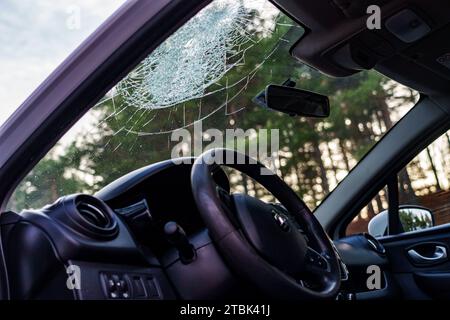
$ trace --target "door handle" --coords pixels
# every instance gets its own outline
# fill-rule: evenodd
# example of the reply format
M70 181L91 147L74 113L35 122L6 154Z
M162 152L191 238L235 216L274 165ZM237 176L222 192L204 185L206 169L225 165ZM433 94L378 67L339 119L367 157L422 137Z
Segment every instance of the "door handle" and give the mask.
M414 249L412 249L408 250L408 254L412 261L418 264L432 264L446 260L447 260L447 251L446 247L438 245L437 245L433 254L429 257L423 255L419 253Z

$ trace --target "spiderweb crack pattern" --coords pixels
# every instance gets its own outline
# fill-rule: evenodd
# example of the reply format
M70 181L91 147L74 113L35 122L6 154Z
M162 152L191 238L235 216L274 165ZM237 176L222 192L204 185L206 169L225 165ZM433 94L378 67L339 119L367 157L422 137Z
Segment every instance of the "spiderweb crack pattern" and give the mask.
M121 95L125 105L153 110L171 107L190 100L202 97L208 87L220 80L227 72L243 59L242 53L245 49L245 45L252 43L251 38L245 30L249 13L240 1L230 0L222 0L214 3L189 21L163 43L151 54L117 86L117 94ZM241 48L237 52L235 48ZM230 63L231 58L234 62Z
M105 103L110 99L115 110L103 119L100 124L115 118L127 109L133 110L128 118L111 138L119 133L132 134L139 136L150 136L168 134L176 130L189 127L198 121L203 121L224 108L226 117L244 110L245 106L228 112L228 104L245 91L250 82L265 63L273 54L278 49L278 45L269 52L264 53L256 64L248 71L239 77L229 81L227 73L232 69L246 64L246 55L262 41L273 33L276 26L293 26L278 23L278 11L268 6L267 0L216 0L201 11L165 41L146 58L127 76L115 86L99 104ZM203 107L201 102L208 97L214 97L220 94L224 99L218 103L217 99ZM170 120L175 114L178 118L182 111L182 123ZM265 18L271 23L258 25L254 22ZM160 124L158 131L149 124L157 120ZM189 120L185 120L188 109L185 104L189 104ZM192 119L194 112L198 113L196 119ZM262 18L261 14L270 15ZM281 36L280 43L285 40ZM166 121L162 118L166 114Z

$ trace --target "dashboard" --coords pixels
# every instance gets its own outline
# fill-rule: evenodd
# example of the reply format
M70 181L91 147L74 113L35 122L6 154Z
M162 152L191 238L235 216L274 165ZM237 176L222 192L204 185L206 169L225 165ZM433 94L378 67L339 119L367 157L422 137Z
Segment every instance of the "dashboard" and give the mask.
M259 297L255 288L238 277L226 264L210 238L192 195L191 178L192 159L183 159L187 162L178 166L171 160L160 162L134 171L118 179L94 195L76 194L63 197L39 210L30 210L19 213L9 212L1 215L0 221L7 265L11 299L148 299L152 300L175 299L202 299ZM352 275L362 274L360 269L369 264L387 265L387 259L381 249L374 247L364 235L336 242L336 247L349 267L351 283L343 282L342 295L357 294L362 298L371 296L364 296L358 286L361 281ZM179 251L167 235L166 224L176 222L182 229L196 255L193 264L182 261ZM230 193L229 181L225 172L220 169L213 173L213 179L222 192ZM378 295L389 296L393 291L387 279Z
M191 182L191 164L187 163L180 165L176 165L169 160L137 170L119 179L99 192L95 196L103 200L120 216L126 221L132 232L139 242L151 248L156 255L160 256L169 249L170 245L165 239L164 226L168 221L174 221L181 225L188 236L192 236L205 228L192 195ZM214 174L214 181L227 192L231 191L226 173L220 170Z

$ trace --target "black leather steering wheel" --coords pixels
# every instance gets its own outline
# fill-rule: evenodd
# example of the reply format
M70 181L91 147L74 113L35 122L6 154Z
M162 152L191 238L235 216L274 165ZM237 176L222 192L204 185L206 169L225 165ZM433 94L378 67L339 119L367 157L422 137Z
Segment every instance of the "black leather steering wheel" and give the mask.
M275 174L261 174L262 170L269 170L260 163L234 150L222 149L212 149L202 154L194 163L191 176L193 195L201 215L212 239L232 269L241 276L249 280L267 295L281 299L335 298L340 287L340 269L338 257L330 240L320 224L305 204L286 183ZM257 181L276 197L281 205L268 204L257 199L243 194L230 195L224 190L217 186L213 179L213 175L223 165L232 167Z

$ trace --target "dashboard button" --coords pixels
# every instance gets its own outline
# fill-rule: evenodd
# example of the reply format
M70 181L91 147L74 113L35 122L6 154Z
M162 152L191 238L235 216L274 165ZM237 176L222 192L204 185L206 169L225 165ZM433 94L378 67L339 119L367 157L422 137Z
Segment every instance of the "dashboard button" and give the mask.
M118 293L116 292L110 292L110 297L113 299L117 299L118 297Z
M134 297L137 298L144 298L146 297L146 293L142 279L140 276L133 276L133 289Z
M147 278L146 281L146 287L148 291L148 296L151 298L155 298L159 299L160 297L159 293L154 280L153 278Z
M115 282L111 279L108 279L107 282L107 287L109 292L112 292L117 290Z
M130 292L127 280L124 277L124 275L114 274L101 274L101 278L103 282L106 289L106 294L108 298L115 299L127 299L131 297Z

